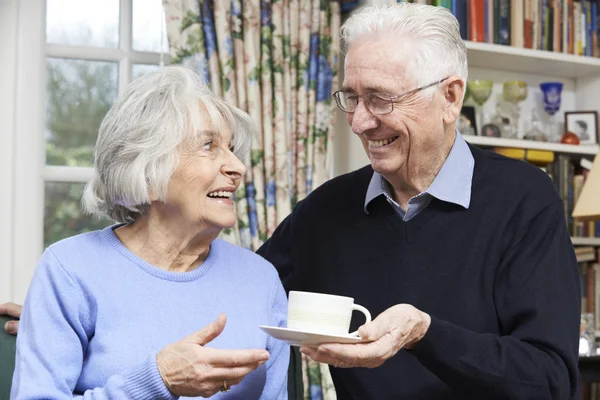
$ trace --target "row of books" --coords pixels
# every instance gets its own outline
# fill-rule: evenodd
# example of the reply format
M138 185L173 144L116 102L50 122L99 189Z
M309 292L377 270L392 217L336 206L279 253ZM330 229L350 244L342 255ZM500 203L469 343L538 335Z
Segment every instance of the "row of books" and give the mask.
M600 0L403 0L408 2L429 4L449 8L459 22L461 35L464 40L490 43L596 57L600 56L598 38L600 34Z
M600 383L594 382L582 382L582 388L581 386L582 396L582 400L600 400Z
M580 273L580 286L582 298L581 301L581 310L582 314L588 313L592 314L594 323L593 326L595 331L600 331L600 263L598 260L600 250L595 247L595 259L591 261L579 263Z
M600 221L575 221L571 215L585 181L590 171L579 164L577 159L572 158L567 155L558 155L553 163L546 167L546 171L552 179L564 203L564 209L568 231L571 236L578 237L592 237L600 238Z

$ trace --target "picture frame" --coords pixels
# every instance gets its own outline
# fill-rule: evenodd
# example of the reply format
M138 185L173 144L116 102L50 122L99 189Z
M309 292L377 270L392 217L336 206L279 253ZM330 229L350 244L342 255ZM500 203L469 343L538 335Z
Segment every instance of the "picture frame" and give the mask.
M469 106L463 106L461 110L459 118L457 122L457 127L459 131L463 134L470 135L479 135L477 127L476 119L475 114L475 107Z
M591 145L600 143L600 135L598 129L598 115L597 111L575 111L571 112L565 112L565 132L571 132L578 136L581 145Z

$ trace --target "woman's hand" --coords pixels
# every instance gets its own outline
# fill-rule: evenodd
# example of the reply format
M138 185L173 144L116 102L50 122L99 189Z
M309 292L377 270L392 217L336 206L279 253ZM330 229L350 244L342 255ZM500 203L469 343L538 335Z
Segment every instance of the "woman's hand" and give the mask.
M22 306L20 305L8 302L6 303L0 304L0 315L7 315L16 318L20 318L22 310ZM18 321L9 321L5 324L4 329L7 333L12 335L16 335L18 330Z
M247 375L269 359L269 353L265 350L222 350L204 347L221 333L225 327L226 319L225 315L220 315L215 321L198 331L173 344L167 346L157 354L157 363L160 374L167 387L173 394L181 396L194 396L210 397L224 388L224 382L229 386L237 384Z

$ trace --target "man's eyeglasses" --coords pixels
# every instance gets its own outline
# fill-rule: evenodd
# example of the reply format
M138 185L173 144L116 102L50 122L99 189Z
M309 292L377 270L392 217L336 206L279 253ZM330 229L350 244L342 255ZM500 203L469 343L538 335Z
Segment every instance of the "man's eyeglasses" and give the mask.
M415 93L441 83L448 79L449 77L440 80L406 92L395 96L390 97L379 93L368 93L363 96L359 96L355 93L350 91L336 91L333 95L339 108L346 113L354 113L359 103L359 98L362 97L366 106L373 114L382 115L388 114L392 112L394 103L397 103L401 100Z

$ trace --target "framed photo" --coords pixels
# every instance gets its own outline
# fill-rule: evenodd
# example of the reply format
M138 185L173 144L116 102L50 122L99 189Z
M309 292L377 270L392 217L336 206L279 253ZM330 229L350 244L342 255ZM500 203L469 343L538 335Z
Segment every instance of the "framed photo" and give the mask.
M598 130L598 116L596 111L577 111L575 112L565 112L565 131L572 132L578 136L581 145L592 144L596 144L600 142L600 138Z
M471 106L463 106L459 117L457 123L457 128L461 134L466 135L478 135L477 124L476 126L475 108Z

